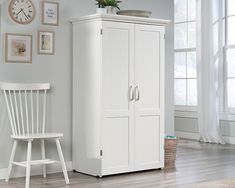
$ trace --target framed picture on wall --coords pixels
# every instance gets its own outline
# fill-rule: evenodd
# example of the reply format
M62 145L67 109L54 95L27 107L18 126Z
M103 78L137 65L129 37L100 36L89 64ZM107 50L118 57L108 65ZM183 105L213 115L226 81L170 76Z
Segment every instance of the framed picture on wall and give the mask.
M42 24L47 25L51 25L58 26L59 24L59 4L58 2L42 1Z
M55 51L55 33L50 31L38 31L38 54L50 55L54 55Z
M32 35L14 34L5 33L5 59L6 63L32 63Z

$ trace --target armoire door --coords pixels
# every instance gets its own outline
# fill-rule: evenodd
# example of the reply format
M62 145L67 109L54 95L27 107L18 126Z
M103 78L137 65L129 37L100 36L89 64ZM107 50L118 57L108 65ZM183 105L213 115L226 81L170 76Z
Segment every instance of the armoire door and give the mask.
M162 64L164 61L164 31L162 27L146 25L140 25L136 24L135 27L135 156L135 169L138 170L156 168L163 167L163 159L164 155L163 151L164 141L164 93L164 64Z
M134 110L134 105L133 96L134 88L132 87L134 84L134 25L132 24L113 22L103 22L102 31L102 93L103 113L101 146L102 150L102 173L103 175L115 173L129 172L133 165L133 142Z

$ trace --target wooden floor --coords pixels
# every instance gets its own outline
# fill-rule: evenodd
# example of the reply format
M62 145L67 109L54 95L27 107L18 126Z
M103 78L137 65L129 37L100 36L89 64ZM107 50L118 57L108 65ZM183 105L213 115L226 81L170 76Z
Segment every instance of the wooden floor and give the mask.
M31 188L148 188L177 187L184 185L202 182L226 179L235 177L235 146L231 145L200 144L200 143L192 141L181 140L178 147L176 169L172 170L158 170L135 173L105 177L100 179L77 173L71 172L69 174L71 183L69 186L65 186L64 180L62 174L57 174L49 175L46 180L39 176L35 176L31 178ZM24 188L24 178L19 178L17 179L11 179L8 184L3 181L0 181L0 188Z

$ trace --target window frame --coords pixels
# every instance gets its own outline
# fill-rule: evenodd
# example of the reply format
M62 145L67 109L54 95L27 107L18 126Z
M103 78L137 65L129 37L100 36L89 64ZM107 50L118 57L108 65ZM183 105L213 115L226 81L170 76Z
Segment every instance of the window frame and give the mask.
M235 121L235 107L228 107L228 102L227 81L227 65L228 67L227 58L227 50L231 49L235 49L235 44L231 45L228 45L228 18L234 16L235 18L235 13L231 15L227 15L228 9L228 0L222 0L224 1L220 1L220 5L221 9L220 10L222 14L222 21L224 22L222 26L224 40L223 38L223 58L221 62L222 63L219 63L219 96L220 100L219 105L219 119L223 121ZM198 106L181 106L175 105L175 117L188 118L193 118L197 119L198 117ZM196 0L196 25L197 33L199 34L201 14L200 12L201 8L201 0ZM199 66L198 62L200 58L198 60L198 56L200 53L200 44L201 43L197 43L196 49L197 57L197 67ZM200 83L198 83L197 88L197 92L199 93L201 88ZM200 72L198 72L198 67L197 69L197 79L199 79L198 75L199 77ZM177 50L174 49L174 55ZM199 94L198 97L200 97ZM175 76L174 79L175 81ZM198 38L197 41L198 42Z
M228 113L235 114L235 107L229 107L228 102L228 87L227 83L229 79L234 79L235 81L235 77L229 77L228 74L227 70L228 66L227 51L231 49L235 49L235 44L228 44L228 18L233 17L235 17L235 13L231 15L228 15L228 0L224 0L224 9L226 9L222 11L224 11L223 20L224 18L224 36L225 42L224 40L223 55L223 65L224 69L223 74L223 86L224 84L223 91L223 98L221 102L223 102L223 111L226 115Z
M175 80L185 80L186 82L186 104L187 104L188 94L188 86L187 81L191 79L192 80L196 80L197 82L197 105L193 106L191 105L176 105L174 101L175 111L185 111L194 112L198 110L198 65L197 58L198 60L197 53L197 37L196 38L196 46L192 48L191 47L183 48L176 49L174 45L174 57L177 52L185 52L186 54L189 52L195 52L196 54L196 64L197 70L196 77L194 78L189 78L188 79L187 74L185 78L178 78L174 76L174 82L175 84ZM189 9L188 0L187 1L187 20L185 21L175 21L174 19L174 26L178 24L182 24L186 23L187 25L187 42L188 44L189 36L189 24L191 23L195 23L196 27L196 32L197 33L198 24L198 17L197 12L198 0L195 0L196 5L195 9L196 15L195 14L195 19L191 20L188 19L188 13ZM186 65L186 75L187 73L187 69L188 67L186 63ZM175 69L175 60L174 62L174 71ZM198 35L196 34L196 36ZM186 57L187 59L187 56ZM186 62L187 64L187 61ZM175 97L174 98L175 100Z

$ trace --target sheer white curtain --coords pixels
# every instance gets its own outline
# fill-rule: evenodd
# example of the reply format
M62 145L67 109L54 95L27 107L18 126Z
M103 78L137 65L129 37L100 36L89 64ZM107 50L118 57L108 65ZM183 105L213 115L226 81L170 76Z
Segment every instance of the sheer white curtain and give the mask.
M199 107L198 112L198 119L199 127L200 141L204 142L224 144L219 126L219 64L223 57L223 38L221 4L222 0L201 0L199 3L199 9L200 14L199 18L198 39L198 69L199 77L198 84L199 88L198 97L198 103Z

